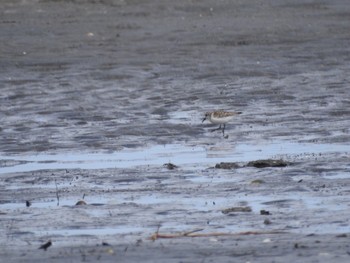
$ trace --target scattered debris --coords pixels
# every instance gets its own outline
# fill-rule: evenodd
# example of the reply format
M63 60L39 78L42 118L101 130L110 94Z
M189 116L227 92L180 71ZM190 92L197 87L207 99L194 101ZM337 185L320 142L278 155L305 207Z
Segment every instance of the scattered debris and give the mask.
M348 235L344 233L342 234L336 235L337 238L346 238L347 236Z
M304 249L308 247L304 245L300 245L297 243L295 243L294 246L295 249L301 248L305 248Z
M59 198L59 192L57 182L55 178L56 193L57 202L57 206L59 206L59 200L60 196Z
M265 183L265 181L261 179L257 179L252 181L251 180L251 184L261 184Z
M51 240L50 239L49 241L39 247L39 249L44 249L46 252L47 248L49 248L52 244Z
M263 160L259 160L248 162L249 163L245 166L252 167L260 168L271 167L286 167L289 163L285 161L281 160L267 159Z
M215 168L220 169L236 169L241 167L236 163L232 162L222 162L220 163L215 165Z
M175 165L169 162L169 163L164 164L163 166L167 168L168 170L172 170L177 168L179 167Z
M223 214L227 214L237 212L250 212L252 211L251 207L247 206L243 206L239 207L233 207L221 210Z
M268 225L272 223L269 219L265 219L264 222L265 225Z
M263 215L270 215L270 212L266 210L260 210L260 214Z
M166 239L173 238L192 237L190 238L199 237L208 237L227 236L231 236L250 235L256 235L277 234L282 234L287 232L279 231L267 231L263 232L257 231L250 231L234 233L215 232L213 233L195 233L203 230L205 229L198 229L188 232L184 232L172 234L160 234L159 231L158 231L149 237L149 239L154 241L160 238Z

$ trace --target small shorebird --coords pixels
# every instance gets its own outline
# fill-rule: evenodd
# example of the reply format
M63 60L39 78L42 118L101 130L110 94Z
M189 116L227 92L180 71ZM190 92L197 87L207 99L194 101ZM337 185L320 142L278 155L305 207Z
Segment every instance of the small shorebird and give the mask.
M215 124L220 124L219 128L211 130L212 132L218 130L222 130L224 136L225 124L234 118L234 116L241 114L243 112L228 112L220 110L221 111L206 112L203 120L202 123L207 119L212 123ZM221 128L221 127L223 123L223 128Z

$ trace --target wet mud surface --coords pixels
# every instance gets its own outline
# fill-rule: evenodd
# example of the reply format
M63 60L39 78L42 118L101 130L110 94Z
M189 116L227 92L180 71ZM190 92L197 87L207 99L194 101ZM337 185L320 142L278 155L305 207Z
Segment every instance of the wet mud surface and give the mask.
M75 262L79 261L138 262L348 262L350 258L349 198L350 106L349 90L350 34L348 26L350 7L345 0L315 2L307 1L97 1L18 0L0 2L1 57L0 132L0 257L7 262ZM244 112L226 126L225 137L219 132L209 132L213 125L201 122L205 111L220 109ZM37 249L50 240L53 244L46 249ZM76 205L79 200L87 204Z

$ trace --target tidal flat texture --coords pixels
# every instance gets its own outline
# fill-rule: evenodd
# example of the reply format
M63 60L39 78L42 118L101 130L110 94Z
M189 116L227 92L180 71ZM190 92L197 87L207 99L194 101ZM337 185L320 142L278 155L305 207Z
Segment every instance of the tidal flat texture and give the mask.
M317 262L350 262L350 126L350 32L349 28L350 6L347 0L304 1L300 0L273 1L243 0L197 1L139 0L1 0L0 8L0 262ZM209 131L218 127L202 120L206 111L221 110L243 112L226 125L225 134Z

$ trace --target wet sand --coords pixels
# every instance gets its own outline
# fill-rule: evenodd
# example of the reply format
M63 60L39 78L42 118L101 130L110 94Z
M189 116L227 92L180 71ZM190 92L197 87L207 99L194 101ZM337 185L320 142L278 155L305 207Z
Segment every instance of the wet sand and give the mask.
M346 0L317 2L297 1L78 1L18 1L1 1L0 8L1 56L0 133L0 259L9 262L77 262L81 261L134 262L348 262L350 258L349 239L349 151L349 68L350 54L348 21L350 8ZM201 122L204 112L214 109L242 111L242 115L226 126L226 138L219 132L209 132L217 126ZM266 159L283 160L287 166L258 168L249 166L249 162ZM50 240L53 244L45 250L38 248ZM74 205L83 199L86 205Z

